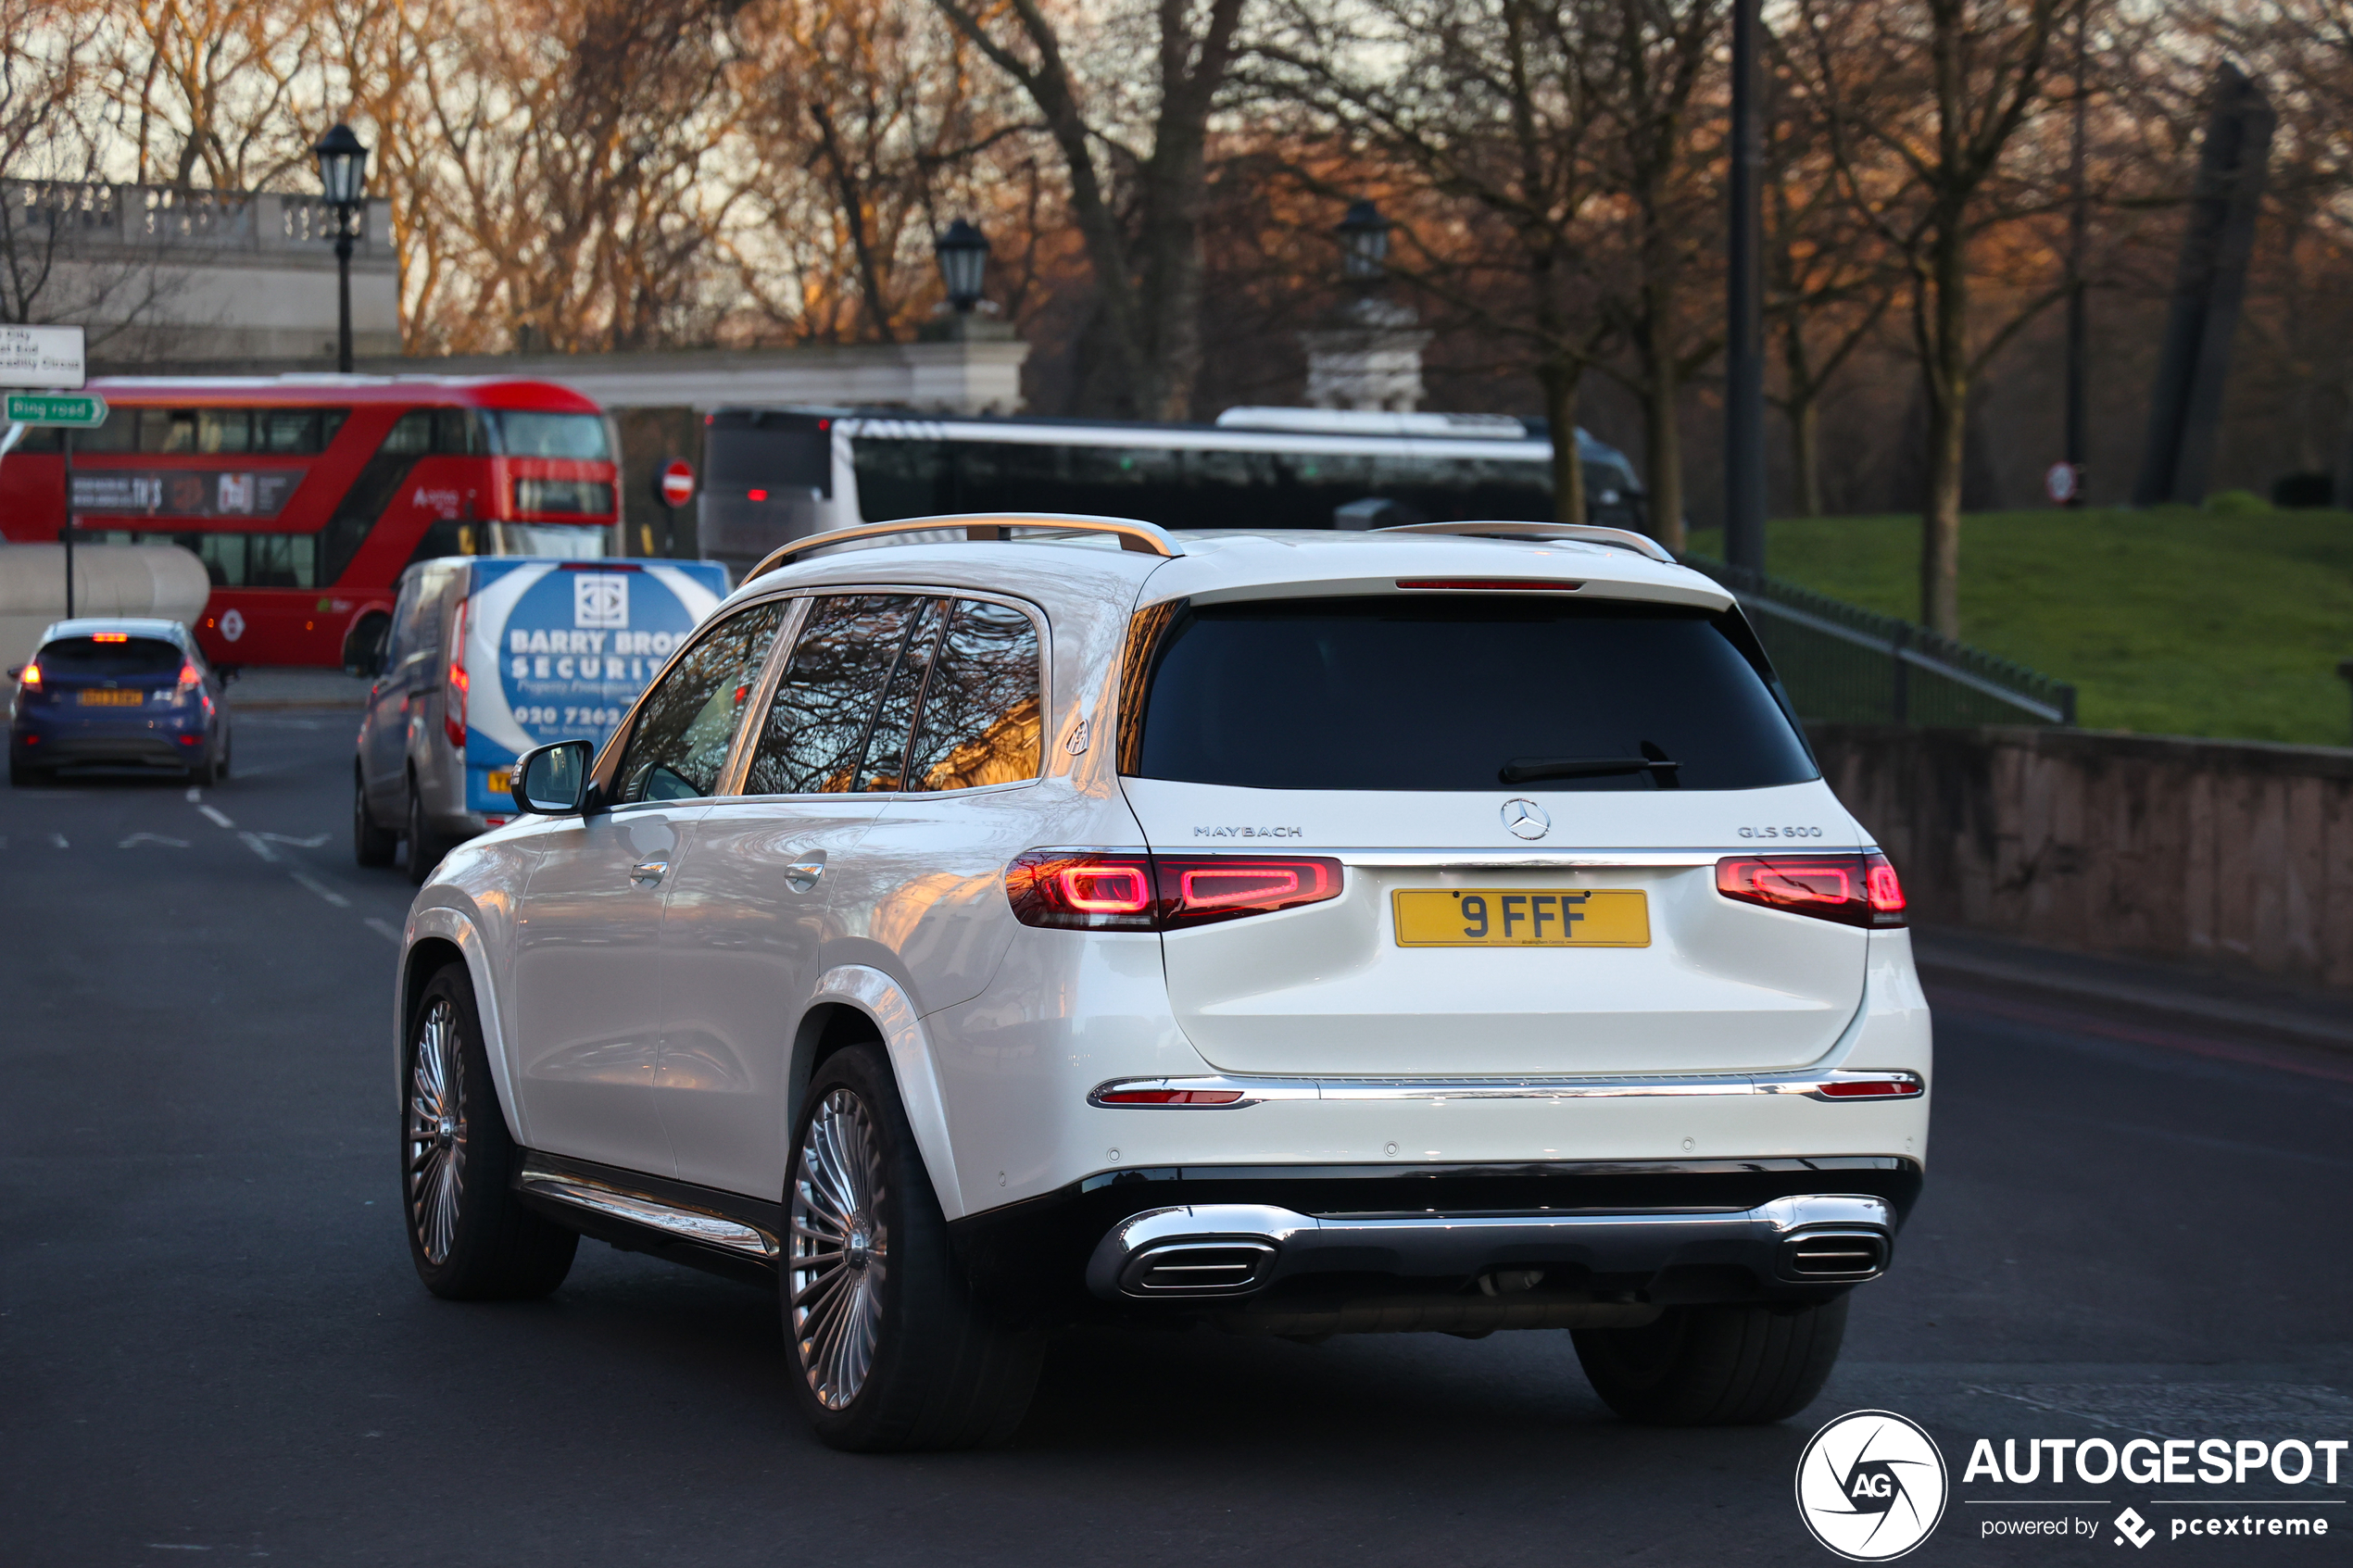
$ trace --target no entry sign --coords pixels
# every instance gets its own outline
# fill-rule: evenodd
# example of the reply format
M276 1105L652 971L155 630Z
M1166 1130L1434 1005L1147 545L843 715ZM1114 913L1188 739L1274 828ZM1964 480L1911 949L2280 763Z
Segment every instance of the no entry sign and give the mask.
M657 497L663 506L675 508L685 507L694 498L697 480L692 466L682 458L672 458L663 465L658 472L655 485Z

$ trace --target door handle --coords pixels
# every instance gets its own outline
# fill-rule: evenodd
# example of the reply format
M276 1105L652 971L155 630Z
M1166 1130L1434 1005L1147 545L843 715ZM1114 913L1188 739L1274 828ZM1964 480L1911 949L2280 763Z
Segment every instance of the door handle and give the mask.
M821 859L792 863L786 866L785 873L788 886L797 893L806 893L812 890L823 873L825 864Z
M640 862L634 867L630 873L631 881L640 886L652 887L660 883L670 866L667 858L654 858Z

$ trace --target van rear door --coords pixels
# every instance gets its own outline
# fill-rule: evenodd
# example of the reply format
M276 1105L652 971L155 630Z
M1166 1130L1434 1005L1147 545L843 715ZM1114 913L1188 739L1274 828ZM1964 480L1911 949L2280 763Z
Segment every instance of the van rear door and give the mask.
M1354 1076L1754 1072L1797 1067L1828 1052L1861 1002L1868 932L1857 926L1734 901L1717 891L1717 859L1763 847L1855 853L1860 834L1819 777L1738 613L1626 598L1569 598L1531 589L1257 599L1176 608L1158 643L1123 785L1156 856L1242 856L1279 881L1287 861L1338 860L1339 897L1274 912L1176 925L1163 936L1169 991L1180 1023L1209 1062L1238 1073Z

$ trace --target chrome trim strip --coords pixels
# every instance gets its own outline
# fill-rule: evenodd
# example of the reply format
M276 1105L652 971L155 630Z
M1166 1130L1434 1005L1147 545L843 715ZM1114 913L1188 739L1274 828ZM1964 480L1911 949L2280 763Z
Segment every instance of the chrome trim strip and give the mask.
M1869 1232L1891 1244L1896 1223L1892 1206L1879 1197L1847 1194L1810 1194L1781 1197L1750 1210L1667 1210L1615 1213L1569 1212L1308 1216L1269 1204L1219 1204L1170 1207L1132 1215L1108 1231L1088 1260L1088 1289L1103 1299L1129 1294L1119 1284L1137 1257L1163 1248L1223 1241L1265 1243L1277 1248L1277 1260L1242 1295L1289 1273L1313 1271L1312 1253L1348 1251L1347 1269L1423 1275L1470 1273L1516 1255L1523 1259L1560 1248L1579 1255L1598 1273L1649 1272L1667 1266L1689 1246L1743 1246L1770 1276L1774 1248L1793 1235L1823 1227Z
M780 1248L774 1237L757 1227L709 1211L678 1206L571 1173L560 1173L527 1161L518 1179L524 1191L560 1203L653 1229L673 1236L773 1262Z
M1094 1108L1122 1110L1234 1110L1270 1100L1378 1101L1549 1100L1782 1095L1798 1095L1839 1104L1909 1102L1926 1094L1924 1080L1915 1072L1833 1071L1792 1074L1706 1074L1599 1076L1532 1076L1308 1079L1220 1074L1109 1080L1090 1090L1087 1102ZM1152 1089L1236 1091L1242 1098L1223 1103L1111 1104L1103 1098L1112 1092ZM1841 1082L1913 1085L1910 1094L1831 1097L1824 1086Z

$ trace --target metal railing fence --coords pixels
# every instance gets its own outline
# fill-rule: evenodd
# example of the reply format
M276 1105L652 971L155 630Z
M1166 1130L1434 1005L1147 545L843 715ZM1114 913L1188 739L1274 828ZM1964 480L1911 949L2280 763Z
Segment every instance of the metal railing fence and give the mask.
M1885 616L1788 582L1688 552L1682 561L1723 584L1736 596L1765 646L1802 720L1939 726L2017 723L2075 724L2076 689L2069 684L1895 617Z

